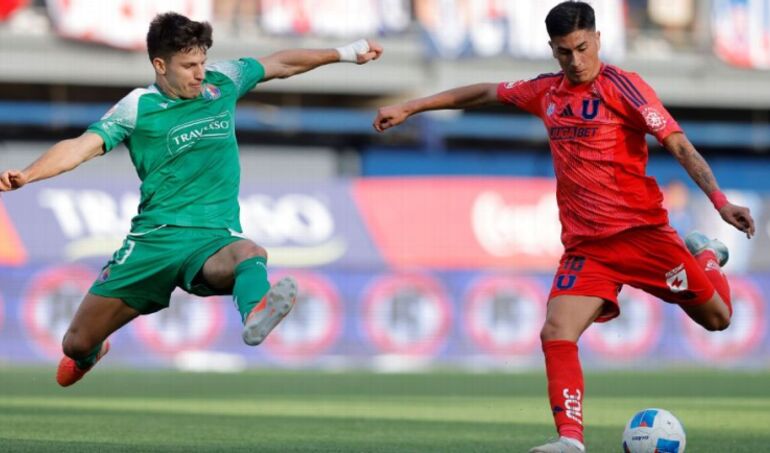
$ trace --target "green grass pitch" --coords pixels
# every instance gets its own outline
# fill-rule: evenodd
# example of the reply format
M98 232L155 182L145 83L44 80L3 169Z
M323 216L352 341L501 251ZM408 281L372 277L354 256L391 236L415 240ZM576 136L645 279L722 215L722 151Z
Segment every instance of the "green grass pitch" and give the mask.
M391 374L256 371L237 374L193 374L164 371L126 371L103 366L70 389L57 388L53 378L54 368L17 369L0 366L0 451L5 452L240 452L524 452L554 435L546 400L544 377L540 374L463 373ZM588 445L591 452L619 452L623 425L637 409L656 406L671 410L684 422L688 436L687 452L699 453L770 452L770 376L767 372L669 371L637 373L618 372L588 373L585 406Z

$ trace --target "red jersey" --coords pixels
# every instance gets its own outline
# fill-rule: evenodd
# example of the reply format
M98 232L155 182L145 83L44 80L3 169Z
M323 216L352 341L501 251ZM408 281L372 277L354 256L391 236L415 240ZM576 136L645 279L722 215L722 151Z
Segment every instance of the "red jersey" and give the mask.
M663 225L668 223L667 211L662 207L663 196L654 178L646 175L648 152L645 134L653 134L661 143L670 133L681 132L680 127L663 106L654 91L637 74L623 71L616 67L603 64L596 79L586 84L572 85L562 73L544 74L531 80L498 84L497 96L500 102L512 104L541 118L547 128L557 183L557 200L562 228L562 242L567 249L584 240L606 237L634 227L649 225Z

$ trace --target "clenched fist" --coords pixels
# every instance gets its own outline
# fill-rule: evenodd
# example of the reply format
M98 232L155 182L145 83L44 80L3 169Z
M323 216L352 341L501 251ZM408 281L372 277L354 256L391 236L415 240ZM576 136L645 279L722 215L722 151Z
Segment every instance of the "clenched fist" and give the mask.
M0 192L15 190L20 188L27 183L27 177L22 171L18 170L8 170L0 173Z

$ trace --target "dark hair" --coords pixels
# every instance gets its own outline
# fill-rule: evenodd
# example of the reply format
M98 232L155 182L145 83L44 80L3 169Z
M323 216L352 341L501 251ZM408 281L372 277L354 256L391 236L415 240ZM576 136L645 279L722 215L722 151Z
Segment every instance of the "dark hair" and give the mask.
M177 13L169 12L156 16L151 23L147 35L147 48L150 60L158 57L167 59L177 52L187 52L195 48L207 50L212 46L212 26L206 22L197 22Z
M565 36L577 30L596 30L594 9L588 4L581 1L564 1L550 10L545 20L548 33L551 38Z

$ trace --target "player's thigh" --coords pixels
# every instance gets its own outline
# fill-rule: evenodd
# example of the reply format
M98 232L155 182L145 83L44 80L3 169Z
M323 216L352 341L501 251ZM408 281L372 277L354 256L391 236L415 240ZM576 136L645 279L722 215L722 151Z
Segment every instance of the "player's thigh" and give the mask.
M664 230L641 230L630 239L625 255L627 259L618 263L620 269L625 278L624 283L641 289L667 302L677 304L694 312L699 312L716 307L716 303L721 301L715 293L713 286L702 266L692 255L675 232Z
M545 322L541 334L542 341L561 340L577 341L582 334L604 311L606 301L600 297L575 295L562 295L551 298L548 302Z
M114 332L139 315L139 311L129 306L120 299L100 296L88 292L79 306L64 337L63 344L66 353L77 355L86 353L106 339Z
M549 295L548 314L544 331L546 336L557 327L571 322L570 317L570 311L561 309L557 310L551 308L552 302L566 300L568 307L574 305L579 312L573 314L581 316L573 321L580 333L588 326L583 326L585 318L592 317L592 321L607 322L620 314L617 295L621 286L620 277L607 262L611 262L612 255L607 253L608 246L606 242L595 244L583 244L566 251L560 261L559 268L555 274ZM600 301L598 315L593 317L594 301ZM568 330L572 336L577 328L570 326ZM582 314L583 307L587 307L588 314ZM557 307L562 303L558 302L553 307Z
M629 249L625 255L629 258L619 264L622 271L626 276L625 283L643 290L667 302L679 305L690 318L708 330L722 330L729 325L729 309L715 290L702 265L695 259L675 232L664 229L645 229L639 231L628 240Z
M234 270L237 265L247 259L254 257L267 257L267 253L264 248L247 239L241 239L225 245L211 255L206 259L200 272L200 277L204 283L213 288L219 290L226 290L231 289L234 283Z
M179 228L167 227L153 230L145 234L130 234L102 270L99 276L88 292L95 296L118 299L142 314L148 314L166 308L169 304L171 294L175 287L176 280L189 248L185 250Z

